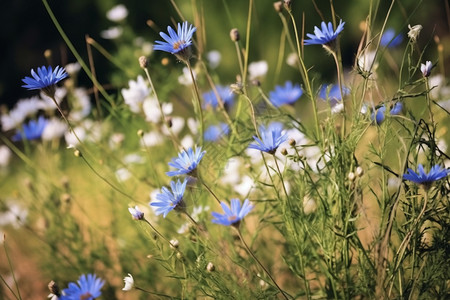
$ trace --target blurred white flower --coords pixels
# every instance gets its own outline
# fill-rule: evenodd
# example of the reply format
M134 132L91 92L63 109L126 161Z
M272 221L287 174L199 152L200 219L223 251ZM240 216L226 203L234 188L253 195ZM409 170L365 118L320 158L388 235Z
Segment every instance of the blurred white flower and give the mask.
M23 223L25 222L28 215L28 211L27 210L16 203L11 201L12 202L10 202L6 204L7 210L3 212L0 212L0 227L8 226L12 226L15 228L20 228Z
M218 67L221 61L221 54L220 52L216 50L211 50L213 51L208 52L206 56L210 67L212 69L214 69Z
M408 25L409 30L408 34L407 34L410 39L414 42L416 41L423 27L421 26L423 25L415 25L411 27L411 25Z
M52 140L61 138L66 132L68 128L67 124L63 121L57 118L52 118L48 120L47 124L43 130L41 138L44 140Z
M439 98L441 93L441 89L445 86L445 79L443 75L439 74L431 76L428 79L430 89L431 87L430 95L432 98L437 99Z
M165 137L161 134L155 131L151 131L153 132L146 133L142 136L141 141L141 146L145 148L146 147L150 147L160 145L164 143L165 139Z
M298 64L298 58L297 53L293 52L292 52L290 53L289 53L286 59L286 63L290 66L296 68L297 68Z
M243 197L247 197L250 193L250 192L253 187L255 183L254 183L253 179L246 175L242 177L242 180L240 184L234 186L234 190L238 193Z
M242 162L242 158L238 157L233 157L228 160L228 161L223 171L223 175L220 177L220 181L224 184L226 184L235 185L239 183L241 176L240 172L239 171L243 163Z
M149 56L152 54L153 50L153 45L152 43L147 41L142 37L136 37L134 40L134 44L137 48L141 48L141 50L142 52L137 55L141 56L139 55Z
M194 134L194 135L198 133L199 122L196 119L192 118L188 118L187 121L187 125L192 134Z
M70 98L74 101L71 102L72 108L70 112L69 118L72 120L77 122L80 121L89 115L91 111L91 105L90 98L88 94L86 89L82 88L76 88L73 93L74 98Z
M267 62L263 60L264 61L259 61L250 63L248 67L249 77L250 81L251 80L258 78L261 78L265 76L267 74L268 70L268 64Z
M132 112L136 113L140 113L142 110L143 103L145 99L149 96L151 91L147 83L141 75L139 75L136 81L132 80L129 81L129 89L122 89L121 92L125 102L129 107Z
M68 64L64 67L67 73L71 76L73 76L77 74L81 69L81 65L77 62L73 63L70 63Z
M331 113L336 114L342 112L344 108L344 104L342 102L338 102L338 103L334 105L331 109Z
M123 159L123 162L126 164L141 164L145 162L145 159L140 155L136 153L126 155Z
M64 135L66 143L69 147L76 147L79 143L77 137L83 142L86 138L86 131L84 127L78 126L73 129L73 133L72 131L66 131L66 133Z
M392 195L398 190L402 182L402 179L397 177L390 177L388 180L388 186L387 184L388 192L391 196Z
M121 169L116 170L115 174L118 181L124 182L131 178L132 174L131 173L128 169L124 168L119 168Z
M34 97L25 99L19 99L15 106L15 110L16 110L23 114L25 118L29 116L34 116L38 111L39 110L43 108L42 102L39 97L35 96Z
M188 86L192 85L192 79L188 68L186 67L184 67L182 71L183 71L183 74L178 77L178 82L183 85ZM197 76L195 70L193 70L194 78L196 79Z
M159 106L158 101L155 97L151 97L144 100L142 108L146 117L146 121L154 123L158 123L162 120L161 111ZM167 116L171 114L173 110L173 106L172 103L163 103L161 104L164 115Z
M184 127L185 123L185 119L181 117L177 116L175 116L171 118L171 128L172 132L176 135L179 134ZM170 133L168 129L166 124L164 123L162 127L162 133L165 135L170 136Z
M128 11L124 4L119 4L110 9L106 14L106 17L110 20L114 22L119 22L123 20L128 16Z
M186 149L191 148L194 146L194 141L192 136L190 135L186 135L180 142L182 147Z
M134 288L134 280L131 274L128 273L128 276L123 279L125 284L125 287L121 290L125 291L129 291Z
M42 92L41 91L40 96L42 100L42 109L46 111L52 111L56 109L56 106L52 98L49 97ZM63 87L59 88L56 88L54 97L57 103L60 104L64 97L65 97L67 93L67 89Z
M125 138L125 135L122 133L114 133L110 136L109 143L109 147L112 149L116 149L121 145Z
M7 146L3 145L0 145L0 167L5 167L9 164L12 154L11 150Z
M13 109L7 114L1 114L0 119L3 131L7 131L16 128L20 127L20 126L23 122L25 118L25 117L22 112Z
M123 32L123 28L119 26L114 26L100 32L100 36L105 39L115 39L121 36Z

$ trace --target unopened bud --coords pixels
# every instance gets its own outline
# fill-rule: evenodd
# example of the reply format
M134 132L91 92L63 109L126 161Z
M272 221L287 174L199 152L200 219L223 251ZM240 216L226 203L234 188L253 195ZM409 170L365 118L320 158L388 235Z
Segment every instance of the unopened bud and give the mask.
M356 176L355 177L355 173L351 172L348 174L348 178L351 182L352 181L354 180Z
M284 148L283 147L280 151L283 156L286 156L288 153L286 149Z
M82 156L81 152L77 149L75 149L74 152L74 156L77 157L81 157Z
M173 125L172 117L168 116L170 117L166 117L166 118L167 125L170 129Z
M63 193L60 197L61 202L67 203L70 202L71 198L70 194L66 193Z
M230 84L230 89L231 89L233 93L240 95L243 94L243 87L241 83Z
M50 59L52 55L52 50L48 49L44 51L44 56L46 59Z
M252 84L255 86L260 87L261 86L261 82L257 79L253 79L255 80L252 80Z
M141 129L140 128L137 132L137 134L139 137L143 137L144 133L145 132Z
M169 64L170 60L166 57L161 60L161 64L164 66L167 66Z
M291 139L293 138L289 139L289 145L293 147L297 144L296 143L295 139Z
M360 177L364 174L364 171L362 167L358 166L356 169L356 174L359 178Z
M281 13L283 10L283 3L282 1L278 1L273 4L274 6L275 11L279 13Z
M237 28L233 28L230 32L230 37L233 42L236 42L240 40L240 36L239 32Z
M59 287L56 282L52 280L48 285L48 288L52 294L58 297L61 295L61 291L60 291Z
M212 262L210 262L208 263L206 268L208 272L213 272L215 269L215 267Z
M175 239L171 240L170 241L170 247L173 249L175 249L179 247L179 241Z
M140 58L139 56L139 62L140 66L142 69L146 69L148 66L148 62L146 57L145 56L141 56Z
M178 251L176 255L177 259L182 260L183 259L183 255L179 252Z
M291 11L292 1L290 0L285 0L283 1L284 7L285 9L289 11Z

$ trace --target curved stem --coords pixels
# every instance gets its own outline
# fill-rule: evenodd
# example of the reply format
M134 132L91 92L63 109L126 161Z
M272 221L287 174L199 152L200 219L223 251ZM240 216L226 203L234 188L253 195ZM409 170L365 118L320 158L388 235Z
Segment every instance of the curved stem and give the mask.
M285 299L289 299L287 295L280 287L276 282L275 280L269 272L255 255L251 250L243 238L239 228L238 227L234 227L237 231L239 237L247 251L259 265L264 271L269 278L270 278L273 283L281 293Z
M193 72L192 68L189 61L187 59L186 64L189 70L194 87L194 91L196 100L199 118L200 124L200 136L201 144L199 145L203 146L204 142L204 123L203 114L200 97L198 86L195 78Z

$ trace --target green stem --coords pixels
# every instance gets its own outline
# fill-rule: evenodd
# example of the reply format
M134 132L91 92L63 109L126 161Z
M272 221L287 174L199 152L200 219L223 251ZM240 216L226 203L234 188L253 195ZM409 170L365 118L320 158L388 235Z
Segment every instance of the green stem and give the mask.
M17 291L17 296L13 293L16 298L22 300L22 298L20 292L20 291L17 280L15 276L14 270L9 254L8 249L7 251L6 241L5 237L3 237L4 241L3 241L5 252L8 262L13 280L15 284Z
M234 227L237 231L239 237L247 251L259 265L264 271L283 296L285 299L289 299L287 295L280 287L270 273L264 266L251 250L245 241L243 237L239 228L238 227Z
M201 104L200 95L197 83L191 66L189 60L185 61L190 73L192 81L194 86L194 90L197 106L198 113L199 117L200 127L200 136L201 144L199 145L203 146L204 142L204 123L203 112Z

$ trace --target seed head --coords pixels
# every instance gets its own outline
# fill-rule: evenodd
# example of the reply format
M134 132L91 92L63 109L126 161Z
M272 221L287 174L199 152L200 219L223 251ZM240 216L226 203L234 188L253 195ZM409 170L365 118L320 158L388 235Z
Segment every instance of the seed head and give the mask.
M240 36L239 32L237 28L233 28L230 32L230 37L233 42L236 42L240 40Z

